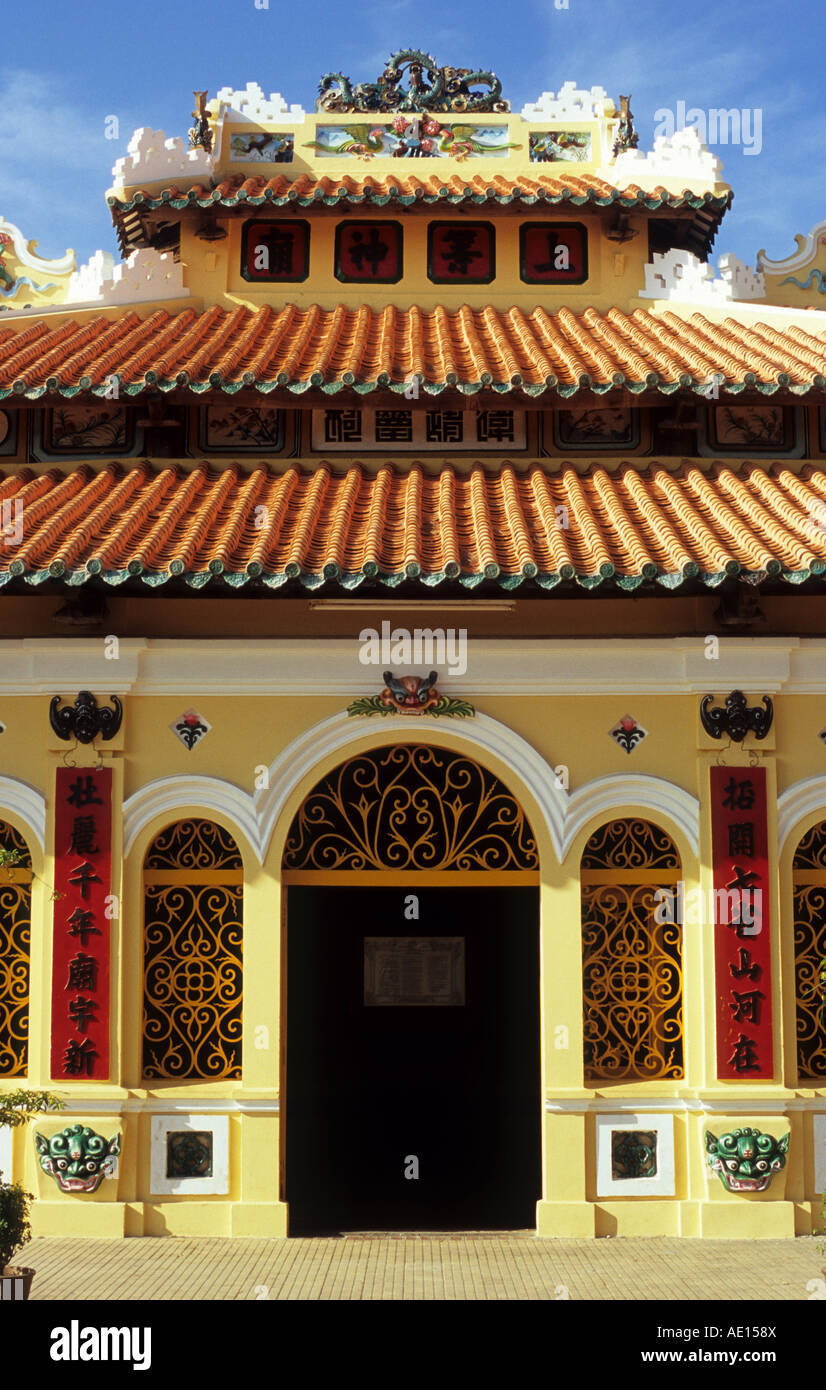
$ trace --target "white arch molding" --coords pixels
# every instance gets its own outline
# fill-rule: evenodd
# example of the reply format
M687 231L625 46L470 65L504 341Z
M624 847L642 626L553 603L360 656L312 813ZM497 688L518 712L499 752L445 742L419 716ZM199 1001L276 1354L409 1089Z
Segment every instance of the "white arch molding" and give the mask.
M0 820L4 819L3 810L14 813L26 826L39 847L41 854L45 852L46 814L46 802L43 793L24 781L6 776L0 776Z
M778 798L778 852L782 853L788 840L795 835L799 838L802 834L800 827L802 822L813 813L820 813L820 818L826 821L826 774L803 779L788 788Z
M364 749L366 736L374 735L373 747L396 742L419 742L426 726L409 716L393 715L383 718L380 727L367 729L364 722L341 712L317 723L293 740L269 766L269 787L251 794L224 779L183 775L157 779L137 791L124 802L124 854L128 854L143 830L160 814L173 816L183 808L197 806L219 815L244 834L262 865L280 816L297 786L322 762L339 753ZM656 817L664 816L680 830L696 855L699 849L699 801L682 788L655 776L614 774L598 778L571 794L558 787L552 766L525 739L501 722L481 713L466 721L451 721L452 744L459 744L484 764L486 754L494 756L512 773L518 785L509 787L519 797L520 786L532 795L559 861L563 861L576 837L591 818L633 805Z

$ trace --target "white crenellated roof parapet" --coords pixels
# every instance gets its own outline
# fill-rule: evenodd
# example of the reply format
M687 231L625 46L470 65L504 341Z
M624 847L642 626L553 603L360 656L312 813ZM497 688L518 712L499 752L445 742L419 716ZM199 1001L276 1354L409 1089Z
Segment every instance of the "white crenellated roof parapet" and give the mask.
M765 277L759 270L747 265L731 252L720 256L718 264L720 275L724 283L729 284L732 291L731 300L740 301L758 299L765 295Z
M693 189L698 182L713 184L719 182L723 167L722 162L701 139L696 127L688 127L668 135L662 135L655 138L653 150L645 153L637 149L622 151L609 166L598 171L598 175L616 187L622 188L628 185L653 178L679 180L683 187L689 186Z
M127 186L137 182L143 183L161 179L168 180L183 176L188 180L210 179L214 166L214 156L201 149L188 149L185 141L180 137L167 138L163 130L154 131L147 126L136 129L127 147L128 155L116 161L112 171L116 186Z
M672 248L664 253L654 253L653 261L644 267L645 288L638 293L641 299L660 299L702 304L727 304L739 301L761 298L765 293L764 277L730 253L720 258L721 278L715 278L713 265L702 261L691 252L677 248Z
M70 304L88 303L102 300L104 285L111 282L114 269L114 256L110 253L99 249L93 253L88 262L78 268L72 275L69 282L65 303Z
M115 265L110 253L99 250L71 278L66 303L77 304L132 304L150 300L177 299L190 295L183 283L183 266L181 262L175 263L172 252L162 253L153 248L140 248L133 251L125 261Z
M245 88L236 90L226 85L218 91L216 97L208 106L215 108L215 115L223 105L234 119L256 123L303 119L306 113L300 105L289 105L279 93L272 93L267 98L262 88L256 82L248 82Z
M538 120L551 119L555 120L586 119L613 115L615 108L614 103L602 86L595 86L589 89L578 89L573 81L565 82L557 95L549 91L543 92L535 103L524 105L521 114L524 120Z

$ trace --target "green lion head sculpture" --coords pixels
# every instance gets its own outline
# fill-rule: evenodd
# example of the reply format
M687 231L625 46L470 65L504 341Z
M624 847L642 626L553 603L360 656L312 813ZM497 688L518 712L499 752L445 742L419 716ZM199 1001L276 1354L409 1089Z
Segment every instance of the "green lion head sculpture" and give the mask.
M87 1126L74 1124L49 1137L36 1132L34 1138L43 1171L53 1177L63 1192L95 1192L104 1177L113 1175L120 1150L120 1133L108 1140Z
M778 1139L755 1128L742 1128L717 1136L707 1131L705 1137L709 1167L718 1174L724 1187L730 1192L763 1191L768 1187L774 1174L785 1166L790 1137L788 1133Z

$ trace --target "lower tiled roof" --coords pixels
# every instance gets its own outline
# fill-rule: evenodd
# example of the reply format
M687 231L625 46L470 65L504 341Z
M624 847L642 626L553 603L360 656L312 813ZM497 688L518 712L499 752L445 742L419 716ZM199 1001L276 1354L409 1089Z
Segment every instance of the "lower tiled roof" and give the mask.
M412 173L397 164L392 172L359 172L337 176L300 174L296 177L238 174L211 187L197 184L184 189L174 186L152 192L132 187L124 198L111 193L107 200L114 213L162 208L259 206L368 205L454 204L515 203L525 206L566 202L576 206L584 205L658 208L707 208L721 212L732 202L731 190L670 193L662 186L648 192L633 184L621 190L591 173L581 174L570 168L550 175L533 171L530 175L498 174L483 177L464 170L461 174L427 170Z
M417 465L400 472L390 464L367 470L355 464L337 473L325 462L312 470L193 466L191 470L145 462L128 469L113 463L97 472L85 465L68 472L11 472L0 482L0 502L22 502L22 542L0 549L0 584L57 580L73 586L97 577L112 586L135 580L154 588L176 579L198 589L209 584L287 590L326 588L330 591L401 584L478 586L569 591L576 587L606 591L717 585L734 576L799 584L826 572L826 473L808 464L798 474L785 464L700 465L686 460L677 470L654 462L644 470L625 462L616 468L503 464L492 471L479 464L461 472L447 465L434 474Z
M733 313L718 325L698 311L685 318L674 312L571 310L430 309L297 307L290 303L282 308L188 309L172 314L161 308L142 318L132 309L111 320L103 315L55 324L46 317L19 327L0 321L0 400L15 393L35 400L49 391L65 397L106 394L114 377L125 395L137 395L149 387L197 395L255 390L273 399L286 392L298 397L310 389L357 398L377 390L405 393L415 377L423 392L434 396L452 388L469 395L485 390L531 398L623 389L638 394L651 389L667 394L683 388L707 395L709 379L717 373L722 397L750 389L769 394L784 389L798 395L826 390L826 330L816 327L774 328L770 322L740 322Z

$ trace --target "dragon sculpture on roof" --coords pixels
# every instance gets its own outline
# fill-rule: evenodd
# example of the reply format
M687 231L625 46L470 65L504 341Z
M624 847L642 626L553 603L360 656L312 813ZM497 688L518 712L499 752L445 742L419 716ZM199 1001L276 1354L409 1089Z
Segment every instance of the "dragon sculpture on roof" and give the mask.
M385 69L376 82L352 83L344 73L327 73L320 80L317 110L332 112L409 112L422 113L434 111L479 112L508 112L510 103L501 99L501 82L494 72L439 66L433 57L419 50L404 49L392 54ZM408 77L408 87L402 86L406 70ZM482 86L486 91L475 91Z

